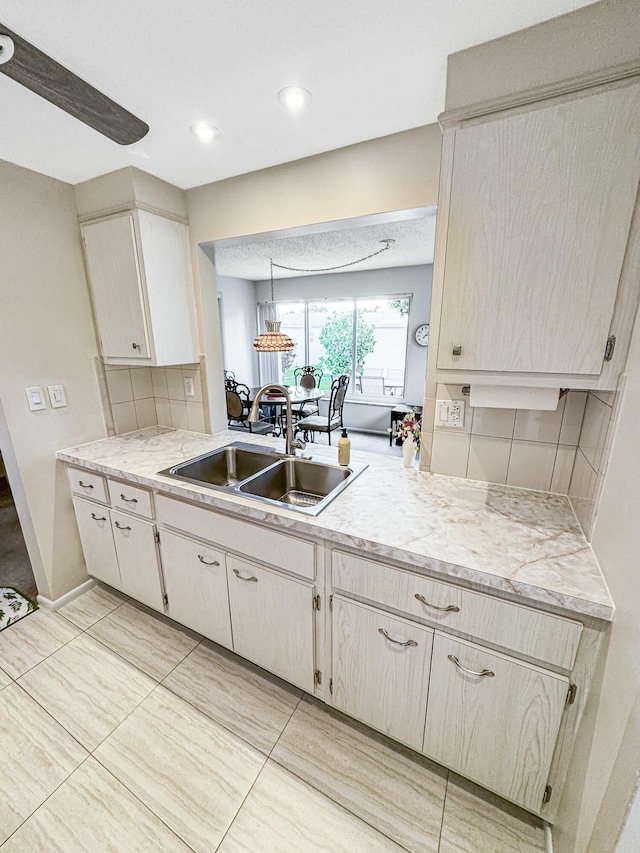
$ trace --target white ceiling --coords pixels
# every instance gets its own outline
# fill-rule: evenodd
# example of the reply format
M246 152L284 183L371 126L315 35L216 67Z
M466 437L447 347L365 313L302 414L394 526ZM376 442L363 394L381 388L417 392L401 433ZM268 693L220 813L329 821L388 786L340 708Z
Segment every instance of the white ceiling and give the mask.
M213 245L217 274L257 281L270 279L270 258L277 264L298 268L298 272L274 267L274 279L320 274L327 268L347 264L383 249L385 239L394 240L390 248L370 259L332 272L348 272L433 263L435 235L436 207L407 211L405 216L396 214L391 221L379 222L384 216L366 217L356 225L353 220L327 224L332 230L314 231L310 228L298 229L294 236L288 236L285 231L262 240L263 234L250 239L220 241ZM375 224L366 224L367 219ZM300 272L301 269L315 272Z
M0 73L0 157L73 184L132 164L184 189L434 122L445 103L446 55L590 4L593 0L298 0L55 0L3 0L0 13L3 23L148 123L151 133L133 146L122 148ZM302 85L313 93L313 104L301 115L288 114L277 101L278 90L288 85ZM206 146L191 135L188 128L196 121L208 121L222 130L220 140Z

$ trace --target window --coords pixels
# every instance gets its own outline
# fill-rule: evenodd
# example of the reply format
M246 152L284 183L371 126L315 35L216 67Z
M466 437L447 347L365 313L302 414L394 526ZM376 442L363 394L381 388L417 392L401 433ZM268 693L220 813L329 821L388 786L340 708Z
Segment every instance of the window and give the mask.
M350 375L349 396L366 399L404 396L408 323L410 302L409 296L384 297L333 300L325 299L308 300L304 302L280 302L276 304L276 316L281 322L283 331L297 343L295 349L288 353L270 354L261 358L261 380L283 382L287 384L295 384L294 370L296 366L311 365L319 366L323 371L321 387L329 390L333 376L344 374Z

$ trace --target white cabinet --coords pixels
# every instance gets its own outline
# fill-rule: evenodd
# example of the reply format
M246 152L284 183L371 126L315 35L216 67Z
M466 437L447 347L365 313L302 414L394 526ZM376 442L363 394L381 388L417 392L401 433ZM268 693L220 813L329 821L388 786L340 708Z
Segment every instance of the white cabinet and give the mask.
M117 589L122 589L122 583L112 534L111 523L108 509L80 498L74 497L73 503L88 574Z
M392 737L418 750L422 749L433 631L370 607L333 596L333 699L336 707Z
M438 762L533 811L540 811L568 689L566 678L464 641L436 632L434 643L424 745L424 752Z
M195 363L199 355L187 225L147 211L137 209L82 223L81 227L101 350L105 362L113 364L158 365Z
M126 594L160 612L164 610L163 593L157 547L155 525L114 510L110 510L112 530L121 578L121 588Z
M252 563L227 555L227 569L234 651L277 675L309 692L314 693L314 588L312 584L287 577Z
M608 367L604 354L610 334L618 337L616 358L623 357L629 340L628 315L639 297L631 268L622 275L640 176L640 84L635 80L582 90L506 109L488 106L441 116L444 134L434 292L436 361L436 376L439 381L546 385L556 387L593 387L615 381L618 371Z
M168 616L215 642L232 649L232 640L225 556L223 552L182 536L166 531L161 532L161 544L162 565L168 602Z

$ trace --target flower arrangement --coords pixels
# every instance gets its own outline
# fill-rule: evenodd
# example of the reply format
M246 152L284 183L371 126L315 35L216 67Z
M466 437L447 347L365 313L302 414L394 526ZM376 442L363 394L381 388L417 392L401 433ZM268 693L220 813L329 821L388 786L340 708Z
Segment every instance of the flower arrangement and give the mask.
M404 416L397 426L395 436L403 441L408 438L413 438L416 442L417 448L420 448L421 419L417 415L417 410L414 408Z

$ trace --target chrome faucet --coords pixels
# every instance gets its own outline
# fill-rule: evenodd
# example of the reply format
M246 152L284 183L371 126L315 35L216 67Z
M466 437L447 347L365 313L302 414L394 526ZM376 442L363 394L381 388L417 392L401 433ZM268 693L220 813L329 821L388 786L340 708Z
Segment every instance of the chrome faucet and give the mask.
M297 438L293 438L292 413L292 408L290 395L288 390L284 385L269 383L261 387L256 394L248 418L249 422L255 423L259 421L258 410L259 402L264 392L270 389L277 389L286 400L286 419L285 454L288 456L295 456L295 449L304 449L306 446L305 442Z

